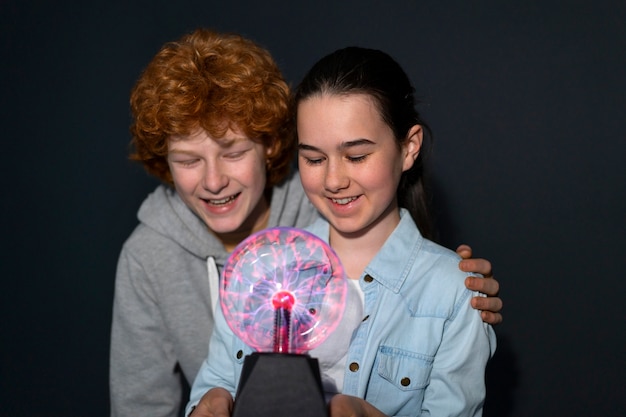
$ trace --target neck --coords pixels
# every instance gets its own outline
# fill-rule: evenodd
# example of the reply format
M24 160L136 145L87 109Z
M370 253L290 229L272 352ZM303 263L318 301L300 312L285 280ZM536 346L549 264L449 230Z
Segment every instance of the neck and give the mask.
M353 279L357 279L360 277L367 266L380 250L386 241L393 232L400 221L399 212L396 206L390 209L388 213L376 222L365 229L354 233L343 233L335 228L331 225L329 235L330 244L340 258L348 276Z

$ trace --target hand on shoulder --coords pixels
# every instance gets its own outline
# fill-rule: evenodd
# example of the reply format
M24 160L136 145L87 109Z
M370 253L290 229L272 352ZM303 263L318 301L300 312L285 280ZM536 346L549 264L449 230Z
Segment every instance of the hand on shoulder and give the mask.
M484 322L494 325L501 323L503 319L501 312L503 305L502 299L498 296L500 288L499 282L494 278L491 264L488 260L479 258L472 258L472 250L470 246L462 244L456 249L456 253L463 258L459 263L459 268L465 272L471 272L481 274L484 278L474 277L468 277L465 282L466 287L470 290L479 292L485 295L472 298L471 303L472 307L481 311L481 317Z

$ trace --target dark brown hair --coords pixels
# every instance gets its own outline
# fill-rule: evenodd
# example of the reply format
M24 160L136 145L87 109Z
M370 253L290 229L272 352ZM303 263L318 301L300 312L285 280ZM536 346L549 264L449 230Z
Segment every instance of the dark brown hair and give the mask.
M338 95L353 94L365 94L373 98L383 119L392 130L399 146L406 140L410 129L415 125L421 125L424 132L424 140L418 157L412 167L403 173L397 191L398 204L410 212L422 235L428 238L433 238L433 226L430 214L430 205L425 184L425 169L424 160L430 151L431 130L416 109L416 101L414 97L414 88L405 72L397 62L387 54L378 50L356 47L348 47L334 52L319 60L310 70L296 89L295 98L296 104L312 96L324 94Z

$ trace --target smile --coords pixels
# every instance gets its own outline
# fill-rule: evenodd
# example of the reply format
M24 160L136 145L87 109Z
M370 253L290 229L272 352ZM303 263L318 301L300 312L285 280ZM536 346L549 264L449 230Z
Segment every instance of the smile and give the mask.
M337 199L331 198L331 201L336 204L343 205L345 205L357 199L357 197L347 197L345 198Z
M218 206L225 205L233 201L237 198L239 194L235 194L237 195L230 196L222 199L204 199L205 202L211 205Z

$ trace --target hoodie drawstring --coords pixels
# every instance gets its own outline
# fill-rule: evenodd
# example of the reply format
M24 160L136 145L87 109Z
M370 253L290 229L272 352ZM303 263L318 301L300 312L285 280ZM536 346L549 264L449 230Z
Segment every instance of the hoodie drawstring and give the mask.
M215 314L218 302L219 288L219 274L215 260L211 255L207 259L207 266L208 280L210 292L211 310L215 318Z

